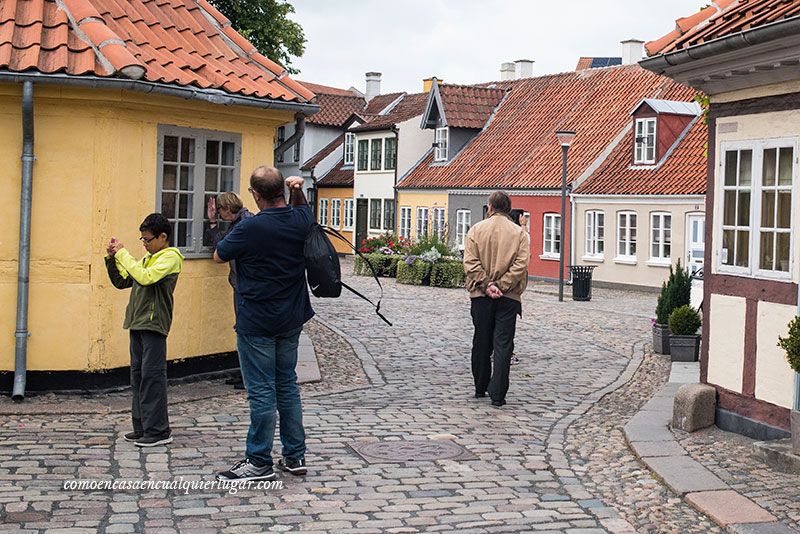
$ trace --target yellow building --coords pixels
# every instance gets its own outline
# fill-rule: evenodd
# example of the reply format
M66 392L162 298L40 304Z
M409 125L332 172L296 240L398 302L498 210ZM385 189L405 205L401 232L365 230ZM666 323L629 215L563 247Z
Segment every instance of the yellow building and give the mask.
M127 46L106 41L81 50L63 50L63 57L49 56L51 76L37 71L13 72L26 48L13 49L8 64L0 64L0 154L7 165L0 175L3 193L0 204L8 223L0 244L0 377L4 390L9 388L22 335L14 333L18 289L20 202L23 167L23 86L32 93L35 161L32 167L27 363L28 389L78 389L126 382L129 362L127 333L121 327L129 293L112 288L104 268L105 247L111 235L119 238L137 258L145 252L138 239L138 226L149 212L162 212L174 223L172 242L187 257L176 289L174 322L167 343L172 376L214 369L234 361L230 356L235 349L231 289L227 282L228 266L212 263L205 203L209 197L227 189L241 193L247 207L256 208L247 190L250 171L259 165L272 163L275 127L316 109L307 103L314 95L284 74L282 69L253 50L206 1L189 8L177 10L170 4L135 10L142 14L159 8L167 21L181 19L196 34L203 32L218 47L226 47L235 59L214 56L187 42L181 57L170 56L171 64L159 65L136 45L137 36L125 33L119 21L127 15L114 3L104 3L103 9L77 20L59 3L58 14L63 20L59 26L43 26L48 38L67 40L67 32L54 34L65 26L77 33L82 25L101 22ZM185 38L173 27L171 37L179 43ZM238 72L227 79L221 72ZM78 71L89 64L94 71ZM224 355L229 358L198 358Z
M397 229L400 236L416 240L425 235L436 235L447 241L448 232L447 217L448 195L446 190L435 190L431 191L402 189L398 191Z

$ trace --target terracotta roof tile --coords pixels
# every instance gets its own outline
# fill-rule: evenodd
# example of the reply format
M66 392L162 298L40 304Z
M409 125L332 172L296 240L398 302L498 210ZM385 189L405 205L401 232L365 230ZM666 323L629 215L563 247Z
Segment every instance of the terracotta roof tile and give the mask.
M305 162L301 168L301 170L306 171L313 169L318 164L338 148L342 147L345 135L346 134L342 133L311 158Z
M590 68L592 63L593 58L591 57L580 57L576 66L575 70L582 70L588 68Z
M674 149L660 166L632 166L634 140L632 128L596 172L575 190L575 194L620 195L701 195L706 193L707 161L706 153L707 127L701 117L696 121Z
M284 69L255 51L254 46L233 30L229 21L205 0L61 0L60 5L54 0L1 0L0 5L0 70L27 71L108 77L124 77L184 86L219 89L238 94L307 103L313 98L313 93L288 76Z
M305 81L297 80L300 83L317 95L326 94L326 95L349 96L359 96L349 89L342 89L324 85Z
M352 95L348 96L327 94L322 93L316 95L314 102L320 105L320 111L307 119L307 123L339 128L355 113L361 112L364 108L366 103L362 97Z
M561 152L553 131L559 129L574 129L578 133L569 152L568 180L573 181L592 165L630 120L630 111L645 97L675 100L691 100L696 91L664 77L658 76L635 65L598 69L590 69L508 82L498 82L493 85L512 88L486 128L471 141L455 158L445 165L431 165L432 153L404 177L398 188L510 188L553 189L560 187L561 167Z
M479 129L483 128L489 118L506 93L503 89L456 85L448 85L442 84L439 88L447 124L451 127Z
M352 166L350 166L346 169L344 169L343 160L340 160L339 163L317 182L318 187L354 187L354 171Z
M751 30L764 25L800 15L800 2L793 0L715 0L711 5L688 17L676 20L676 28L666 35L645 45L647 52L651 55L664 54L681 50L740 32Z
M379 114L391 104L395 101L406 93L388 93L386 94L381 94L374 97L369 101L364 111L368 114L377 115Z
M428 93L417 93L413 94L405 95L401 101L385 115L378 115L373 119L362 125L352 129L355 131L367 131L384 129L388 129L400 123L421 115L424 113L428 97Z

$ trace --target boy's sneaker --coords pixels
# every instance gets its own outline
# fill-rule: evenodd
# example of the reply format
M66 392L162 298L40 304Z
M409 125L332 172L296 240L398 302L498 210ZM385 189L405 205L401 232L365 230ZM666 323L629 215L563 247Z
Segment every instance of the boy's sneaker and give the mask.
M306 464L304 458L296 459L284 458L278 460L277 466L280 470L288 472L296 476L305 475L307 472Z
M173 441L171 434L164 436L143 436L140 438L135 440L134 444L139 447L153 447L157 446L166 445Z
M135 431L124 434L124 439L129 442L134 442L140 439L144 436L143 432L138 432Z
M216 480L221 481L231 481L235 480L239 481L258 480L272 480L277 478L277 474L273 470L272 466L264 466L260 467L256 466L247 458L233 465L229 470L217 473Z

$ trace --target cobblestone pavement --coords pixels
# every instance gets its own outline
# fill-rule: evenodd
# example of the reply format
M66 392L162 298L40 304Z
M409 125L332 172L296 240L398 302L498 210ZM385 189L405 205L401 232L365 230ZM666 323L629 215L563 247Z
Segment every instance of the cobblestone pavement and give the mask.
M512 368L512 383L505 408L493 409L486 399L473 399L469 360L471 329L468 298L464 291L401 286L387 279L383 309L395 326L385 326L362 300L350 295L314 302L320 321L307 326L321 364L322 382L303 386L309 472L305 478L282 476L283 489L210 489L85 491L61 489L64 480L210 481L213 473L240 459L248 420L246 398L217 381L202 385L218 392L195 401L172 397L171 418L175 439L171 446L141 451L121 438L130 425L126 413L61 414L55 404L50 415L7 416L0 424L0 531L29 532L66 528L89 532L247 532L270 531L335 532L565 532L580 534L639 531L714 532L713 524L674 498L642 467L625 447L620 428L664 378L663 362L644 353L654 299L650 294L596 290L592 303L563 302L534 290L527 294L515 346L522 363ZM354 277L347 282L373 296L376 292L372 279ZM460 452L437 448L455 444L463 448ZM434 459L437 452L450 452L448 459Z

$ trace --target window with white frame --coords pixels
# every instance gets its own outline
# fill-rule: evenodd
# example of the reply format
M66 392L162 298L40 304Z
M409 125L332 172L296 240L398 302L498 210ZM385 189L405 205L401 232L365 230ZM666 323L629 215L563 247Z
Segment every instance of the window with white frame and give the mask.
M385 138L385 159L384 166L385 170L392 170L396 169L397 163L397 137L391 137L389 138Z
M600 211L586 211L586 237L585 252L586 256L597 258L602 258L604 254L604 212Z
M319 200L319 223L322 225L328 225L328 217L329 199L324 198Z
M400 236L409 239L411 235L411 227L412 211L411 207L404 206L400 208L400 226L399 230Z
M354 162L355 134L350 132L346 132L344 140L344 165L352 165Z
M789 278L791 269L793 194L796 170L795 157L795 141L788 139L732 143L723 145L723 162L721 190L722 218L719 263L720 272L750 275L759 275L770 278Z
M344 229L352 229L354 222L354 201L352 198L344 199Z
M394 230L395 207L393 199L384 199L383 208L384 215L383 228L385 230Z
M421 207L417 207L416 232L416 238L420 239L423 237L428 235L429 231L428 224L429 226L429 221L428 217L429 213L429 209L426 207Z
M556 257L560 254L561 240L560 215L550 213L544 214L543 227L543 250L542 254L545 256Z
M330 226L337 229L340 227L341 200L341 199L331 199L331 215L330 219L331 221Z
M370 170L382 170L382 164L383 139L370 139Z
M456 213L456 244L459 250L464 250L467 234L471 226L471 211L467 210L458 210Z
M650 255L650 260L656 262L667 263L671 263L671 239L672 235L671 218L671 213L651 213L651 225L650 242L651 246Z
M447 127L435 129L435 147L434 161L446 161L448 158L449 130Z
M369 209L370 211L369 226L371 230L381 230L382 206L382 199L370 199L370 205Z
M276 150L280 145L284 143L285 139L285 126L281 126L277 128L276 135L275 146ZM284 153L282 152L275 156L277 163L282 163L284 160Z
M648 118L646 119L637 119L635 123L635 145L634 164L655 164L656 142L656 118Z
M360 171L364 171L368 170L369 150L369 140L358 140L358 151L357 155L358 159L357 170Z
M445 236L445 222L446 212L445 208L441 207L434 207L433 210L432 233L440 240L444 240Z
M209 223L206 213L208 199L226 191L238 191L240 168L241 136L236 134L170 126L158 126L158 139L157 210L169 220L172 226L171 243L187 257L208 257L213 251Z
M637 223L637 214L634 212L619 212L617 220L617 256L621 259L631 260L635 261L636 257Z

